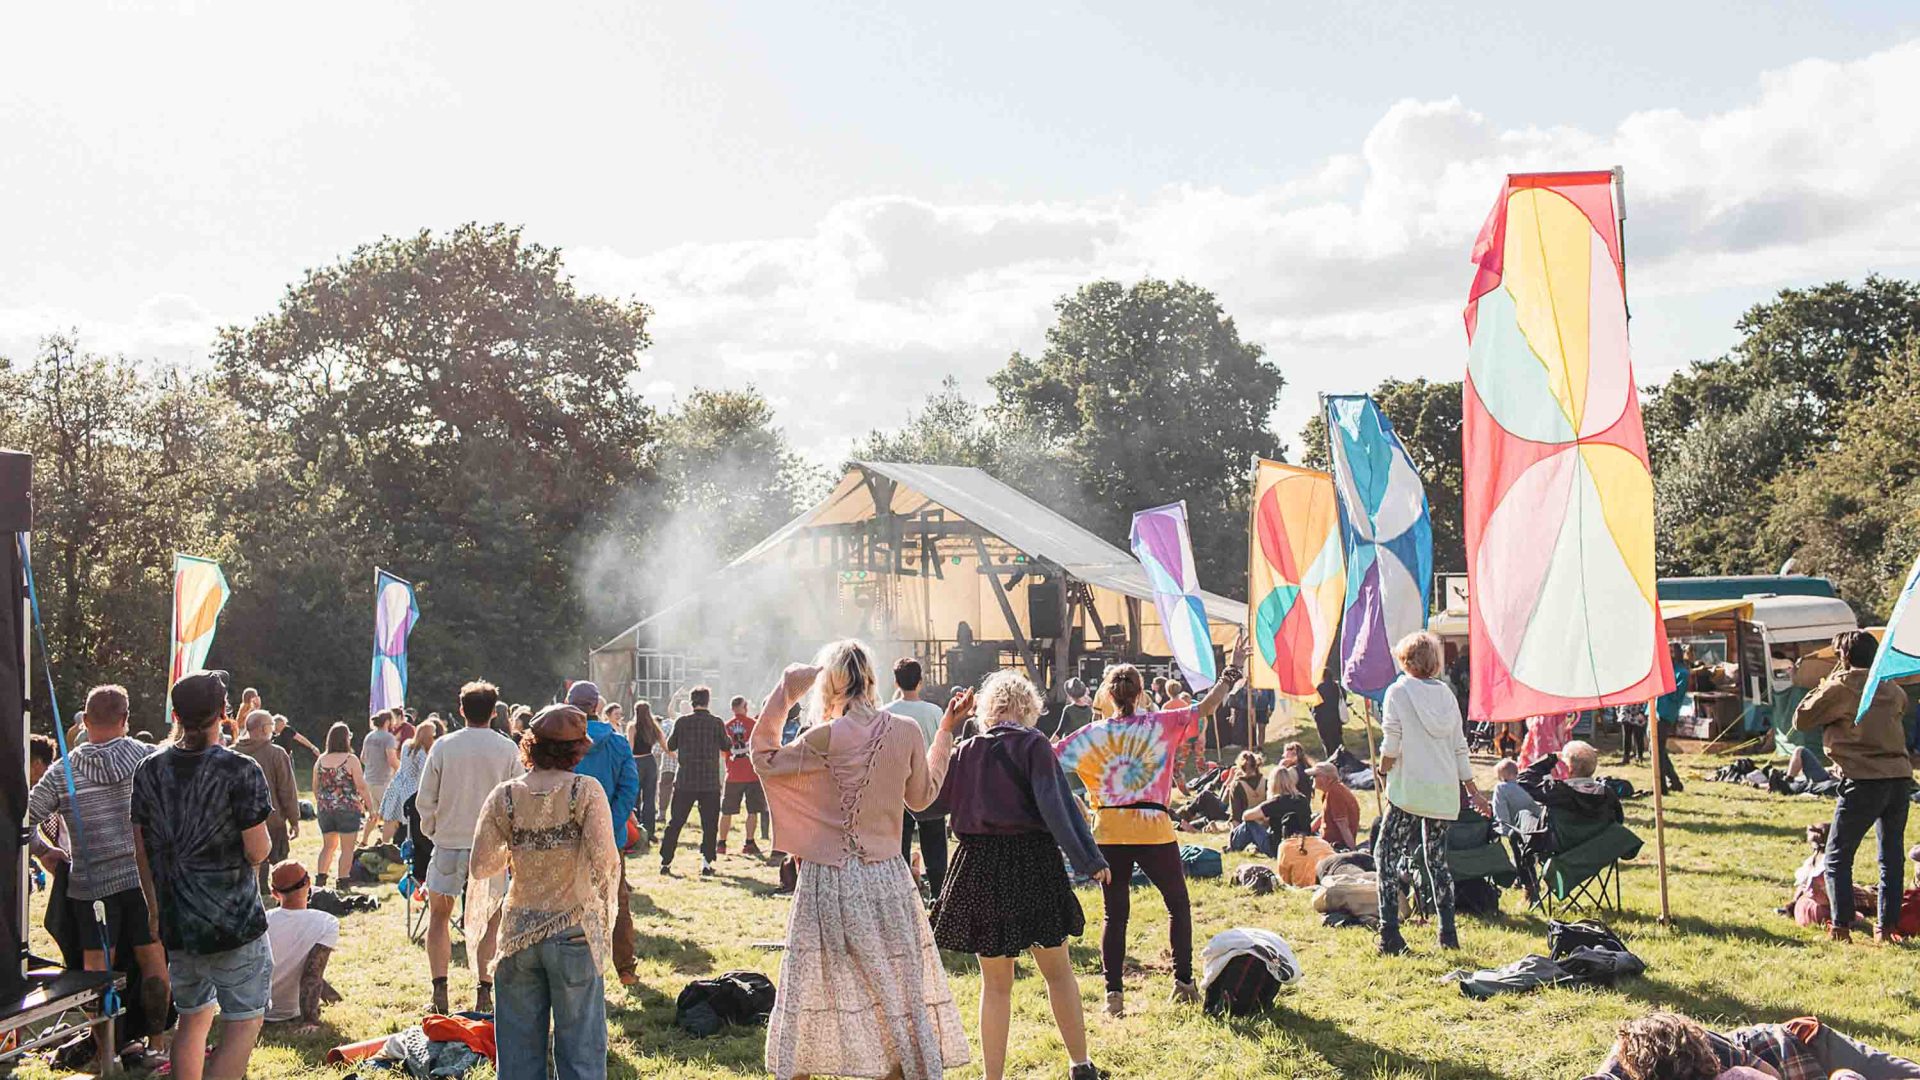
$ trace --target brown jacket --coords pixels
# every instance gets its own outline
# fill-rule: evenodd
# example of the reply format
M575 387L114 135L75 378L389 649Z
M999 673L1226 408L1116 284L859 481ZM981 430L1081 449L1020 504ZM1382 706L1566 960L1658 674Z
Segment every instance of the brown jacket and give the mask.
M272 811L266 824L269 838L274 841L276 850L287 835L287 823L301 820L298 793L290 757L285 750L269 741L243 738L233 745L234 750L255 760L263 772L269 793Z
M1797 731L1823 730L1824 747L1845 778L1855 780L1911 778L1913 765L1906 750L1902 718L1909 700L1904 690L1890 682L1881 682L1864 717L1855 724L1855 716L1870 673L1864 668L1851 668L1829 676L1800 702L1793 721Z

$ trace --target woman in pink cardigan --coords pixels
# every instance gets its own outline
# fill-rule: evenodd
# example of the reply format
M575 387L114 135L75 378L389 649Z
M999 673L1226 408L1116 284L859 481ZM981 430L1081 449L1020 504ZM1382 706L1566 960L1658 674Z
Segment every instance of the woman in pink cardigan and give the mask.
M775 1005L767 1032L765 1064L779 1080L815 1075L934 1080L969 1060L966 1036L910 869L900 854L903 808L925 809L937 796L951 756L954 732L972 710L972 692L954 696L930 748L915 721L880 710L872 655L862 643L848 639L825 647L815 666L791 665L762 707L749 748L774 818L774 846L800 859ZM809 693L805 734L783 746L778 742L789 702Z

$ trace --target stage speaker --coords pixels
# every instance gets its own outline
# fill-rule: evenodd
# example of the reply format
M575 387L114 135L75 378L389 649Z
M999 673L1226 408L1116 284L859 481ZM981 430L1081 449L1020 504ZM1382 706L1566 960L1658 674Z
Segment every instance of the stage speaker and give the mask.
M1031 638L1056 638L1065 634L1064 613L1059 579L1050 577L1036 577L1031 579L1027 590L1028 602L1028 633Z
M26 744L28 719L24 706L28 699L28 619L24 573L17 536L31 531L31 456L0 450L0 625L0 808L6 823L0 830L0 991L0 1001L15 1001L24 990L27 916L26 867L24 861L27 776Z

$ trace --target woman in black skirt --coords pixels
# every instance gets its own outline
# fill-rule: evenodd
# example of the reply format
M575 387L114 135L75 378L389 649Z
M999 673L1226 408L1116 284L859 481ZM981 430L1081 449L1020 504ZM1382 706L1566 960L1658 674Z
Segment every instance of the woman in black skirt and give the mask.
M1065 941L1084 932L1084 917L1061 858L1063 849L1077 870L1104 885L1110 870L1071 794L1047 738L1034 727L1043 705L1040 696L1026 677L1002 671L987 678L977 700L987 728L957 747L944 786L959 847L946 877L933 918L935 940L942 949L976 954L983 974L979 1021L985 1080L1004 1077L1015 957L1030 952L1046 983L1050 1004L1070 1059L1072 1080L1094 1080L1102 1075L1089 1061L1081 998Z

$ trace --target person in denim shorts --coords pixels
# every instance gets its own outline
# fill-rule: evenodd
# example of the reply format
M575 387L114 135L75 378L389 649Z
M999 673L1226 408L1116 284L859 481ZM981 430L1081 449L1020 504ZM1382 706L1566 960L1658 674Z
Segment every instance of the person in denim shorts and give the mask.
M131 805L137 866L155 933L168 950L173 999L181 1018L172 1046L172 1075L180 1080L243 1078L270 998L271 958L265 913L257 889L255 868L267 859L272 844L265 825L272 809L265 778L254 761L218 745L221 722L227 713L225 672L197 671L184 676L170 689L172 707L181 732L176 744L143 760L134 776ZM206 1048L216 1009L224 1026L217 1050L209 1057Z

